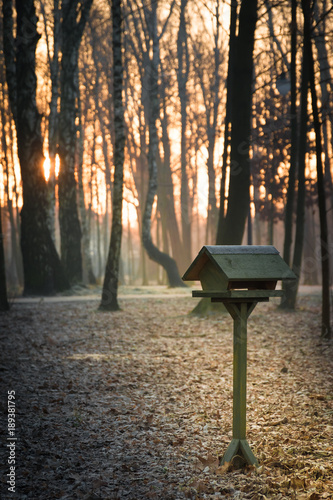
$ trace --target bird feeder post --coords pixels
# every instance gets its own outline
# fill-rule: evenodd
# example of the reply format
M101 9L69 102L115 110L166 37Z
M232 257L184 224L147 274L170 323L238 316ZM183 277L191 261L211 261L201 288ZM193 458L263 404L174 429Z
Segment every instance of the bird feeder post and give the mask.
M247 373L247 319L255 307L258 302L249 302L233 303L225 303L226 308L234 320L233 343L233 431L232 440L222 459L222 463L230 462L235 455L241 453L246 461L252 465L258 465L258 462L251 449L246 439L246 395Z
M247 322L248 318L258 302L266 302L272 297L281 297L284 292L275 289L278 280L295 280L296 276L280 256L278 251L272 246L242 246L238 245L224 246L204 246L183 277L183 280L200 280L203 290L194 290L191 296L210 298L212 302L222 302L234 320L233 345L234 352L233 365L233 433L232 440L223 457L222 463L229 462L237 455L241 455L248 464L257 466L258 462L251 449L246 439L246 390L247 368Z

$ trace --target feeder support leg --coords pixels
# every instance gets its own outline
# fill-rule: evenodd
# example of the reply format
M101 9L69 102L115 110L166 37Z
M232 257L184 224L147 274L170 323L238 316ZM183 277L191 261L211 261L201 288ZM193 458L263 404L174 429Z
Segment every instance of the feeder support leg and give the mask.
M233 438L223 458L222 463L230 462L235 455L242 454L248 464L258 465L257 460L251 450L246 438L246 393L247 371L247 320L256 305L256 302L251 303L243 302L241 303L225 303L226 308L233 318L234 322L234 326L233 345L234 349L233 358Z

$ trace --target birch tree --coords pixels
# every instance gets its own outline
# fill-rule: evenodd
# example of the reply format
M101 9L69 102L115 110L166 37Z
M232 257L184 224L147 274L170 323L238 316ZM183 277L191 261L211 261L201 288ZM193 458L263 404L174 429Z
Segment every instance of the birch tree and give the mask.
M119 310L118 299L118 287L122 230L122 212L123 196L125 133L123 96L122 97L123 85L122 40L123 21L121 7L121 0L112 0L112 24L113 34L112 38L113 56L113 80L114 132L115 136L113 160L114 160L114 175L112 205L112 224L110 244L107 260L101 302L99 309L113 311Z

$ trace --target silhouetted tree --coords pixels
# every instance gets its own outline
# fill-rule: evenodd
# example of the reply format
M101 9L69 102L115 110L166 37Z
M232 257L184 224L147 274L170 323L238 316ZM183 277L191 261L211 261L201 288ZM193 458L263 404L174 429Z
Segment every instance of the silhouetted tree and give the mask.
M325 185L322 158L322 150L321 121L319 117L318 102L315 80L315 68L311 35L312 29L312 15L311 2L308 0L302 0L302 6L304 21L304 39L305 55L309 69L309 79L313 116L314 128L316 136L316 158L317 180L318 202L320 222L320 240L321 256L322 278L322 324L321 333L324 338L331 339L330 310L330 258L328 234Z
M221 244L241 244L249 208L250 165L249 150L250 145L249 140L251 133L252 99L253 67L253 57L254 39L257 17L257 0L242 0L239 15L238 32L235 42L235 52L229 68L232 73L231 114L231 125L230 180L227 212L224 223Z
M21 212L21 244L24 273L24 294L39 294L50 293L68 288L69 284L63 270L48 228L47 219L47 196L46 185L43 168L43 144L40 125L41 117L37 109L36 102L35 50L39 37L36 28L37 19L33 0L16 0L16 7L17 18L16 23L16 39L14 44L11 0L3 0L4 29L4 49L6 65L6 75L11 105L16 125L18 150L23 188L23 206Z
M77 86L76 82L78 62L78 56L80 44L91 6L93 0L62 0L62 15L61 50L62 54L60 76L60 91L61 101L59 117L59 145L60 169L58 181L59 192L59 218L61 242L61 260L69 280L73 283L82 281L81 229L78 214L76 181L75 177L76 111Z
M5 260L3 244L2 221L2 217L1 202L0 205L0 311L5 311L9 310L9 305L7 295L6 281L5 264Z

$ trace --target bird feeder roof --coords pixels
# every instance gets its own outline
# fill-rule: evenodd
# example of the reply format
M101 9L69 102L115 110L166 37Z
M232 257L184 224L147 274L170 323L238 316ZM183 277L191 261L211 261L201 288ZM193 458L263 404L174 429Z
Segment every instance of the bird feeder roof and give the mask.
M223 277L223 281L271 281L295 279L295 275L289 267L281 257L278 251L274 246L236 245L204 245L199 253L185 273L182 279L192 281L201 280L205 272L205 267L208 263L212 263L216 273Z

